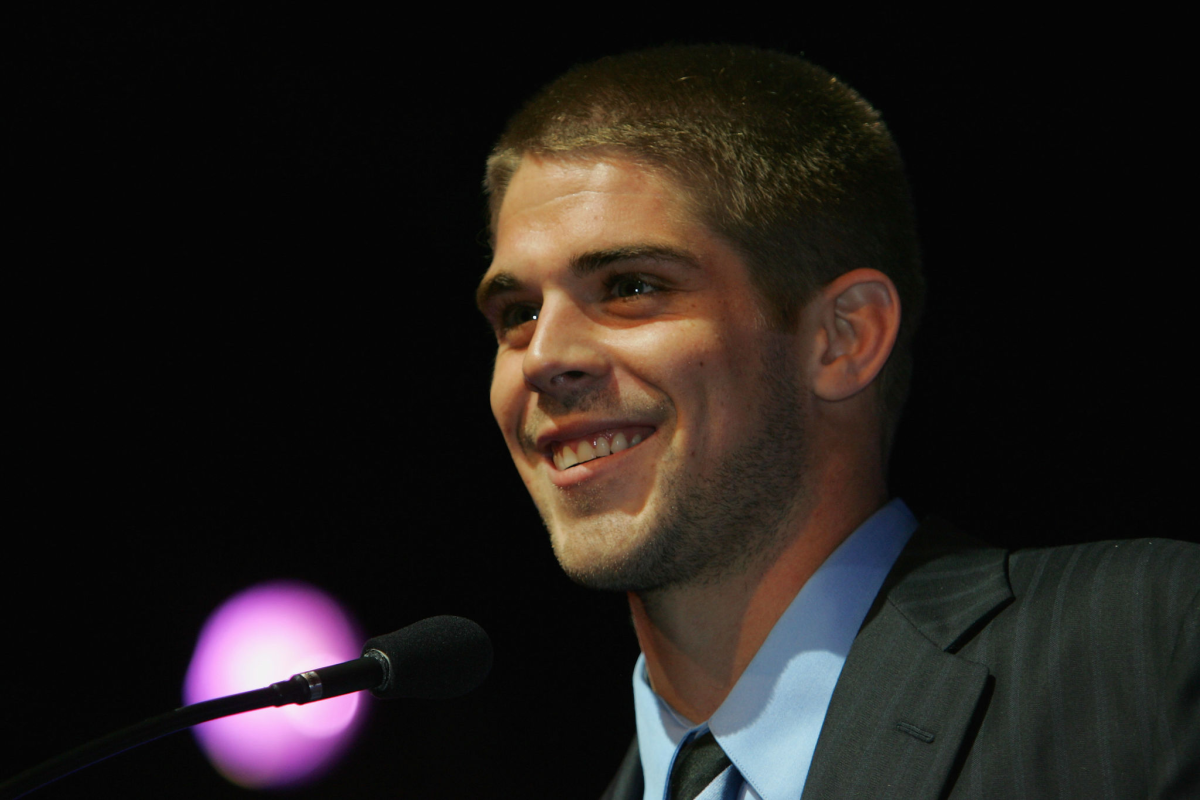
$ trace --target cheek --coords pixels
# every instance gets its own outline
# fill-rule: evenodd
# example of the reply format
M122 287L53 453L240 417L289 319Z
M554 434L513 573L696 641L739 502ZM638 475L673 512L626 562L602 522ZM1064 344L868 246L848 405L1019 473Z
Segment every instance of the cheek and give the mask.
M519 359L502 356L498 357L493 373L490 394L490 403L494 417L507 438L519 423L525 392L524 381Z
M681 362L680 371L688 377L681 389L687 399L679 402L687 402L697 434L712 445L740 440L754 427L760 414L763 388L762 355L759 344L748 336L714 336L687 350L679 350Z
M619 352L631 369L664 379L686 378L689 373L707 368L713 354L721 354L724 340L711 325L698 320L669 320L639 326L623 333L621 339L609 348L614 352Z

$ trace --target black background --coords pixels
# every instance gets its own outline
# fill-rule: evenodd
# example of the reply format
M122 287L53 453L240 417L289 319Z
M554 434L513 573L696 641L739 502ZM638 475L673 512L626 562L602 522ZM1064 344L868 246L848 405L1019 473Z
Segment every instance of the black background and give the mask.
M495 640L496 668L484 688L457 701L376 703L358 745L328 778L294 796L596 797L633 732L628 676L637 651L622 597L579 590L561 575L488 411L491 335L473 308L472 291L488 262L480 186L483 160L507 117L536 89L579 60L668 40L749 42L803 54L834 71L881 108L909 163L922 229L931 299L917 346L917 378L893 463L893 487L920 515L935 512L999 543L1024 546L1146 535L1200 538L1179 524L1185 459L1193 449L1181 398L1195 359L1181 215L1174 207L1192 140L1166 25L1129 18L1068 22L832 14L798 19L620 24L615 18L511 15L478 20L326 12L320 19L280 4L249 11L47 12L12 22L10 56L6 308L6 514L2 683L4 687L2 778L89 738L176 706L195 636L207 615L230 594L269 578L300 578L330 590L375 634L439 612L476 618ZM232 797L247 794L215 775L186 733L157 742L59 782L40 797Z

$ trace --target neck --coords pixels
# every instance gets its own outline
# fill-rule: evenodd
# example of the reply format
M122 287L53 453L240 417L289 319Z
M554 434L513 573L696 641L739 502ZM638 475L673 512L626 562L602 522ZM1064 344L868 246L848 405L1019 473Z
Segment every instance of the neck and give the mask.
M653 690L679 713L695 724L709 719L726 698L778 620L808 579L846 538L887 500L886 489L881 479L849 498L845 491L828 493L799 519L791 522L781 551L774 552L769 563L751 565L740 572L717 581L629 595L633 621Z

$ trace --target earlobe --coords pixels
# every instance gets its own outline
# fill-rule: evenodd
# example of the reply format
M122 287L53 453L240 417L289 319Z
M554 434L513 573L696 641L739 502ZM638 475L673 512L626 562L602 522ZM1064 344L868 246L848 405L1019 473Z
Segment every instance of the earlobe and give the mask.
M826 286L815 300L813 310L819 321L818 349L814 365L813 384L814 394L830 402L848 399L862 391L875 379L889 358L897 337L901 315L899 295L892 281L884 273L870 269L859 269L844 274Z

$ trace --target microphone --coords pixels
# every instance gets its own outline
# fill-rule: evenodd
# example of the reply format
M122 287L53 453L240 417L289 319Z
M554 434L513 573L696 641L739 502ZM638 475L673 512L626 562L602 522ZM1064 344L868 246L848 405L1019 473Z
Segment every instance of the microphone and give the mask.
M424 619L396 632L371 639L365 643L362 658L303 673L263 688L192 704L103 736L28 770L0 784L0 800L14 799L72 772L123 751L196 724L265 707L306 703L368 689L378 698L417 698L440 699L461 696L480 685L491 669L493 652L489 637L478 624L464 618L446 615Z
M380 699L403 698L445 699L460 696L479 686L490 671L493 655L490 640L479 624L461 617L444 615L422 620L397 631L367 640L361 658L294 675L288 680L272 684L269 688L278 694L277 706L293 703L302 704L367 689Z

